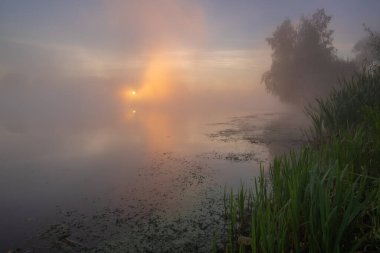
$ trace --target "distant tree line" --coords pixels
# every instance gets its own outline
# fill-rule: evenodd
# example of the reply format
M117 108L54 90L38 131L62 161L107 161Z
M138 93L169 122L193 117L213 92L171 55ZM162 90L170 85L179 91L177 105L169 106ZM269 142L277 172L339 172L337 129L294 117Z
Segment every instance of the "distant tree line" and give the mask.
M317 97L323 97L330 93L331 87L335 87L339 84L339 79L350 77L363 64L374 66L378 65L380 58L380 38L379 33L374 32L366 27L368 36L356 44L354 50L357 56L355 60L345 60L338 57L336 48L333 45L333 30L329 29L329 24L332 18L326 14L324 9L319 9L310 17L301 17L298 25L294 25L290 19L285 19L281 25L277 27L272 36L266 40L272 49L272 63L271 67L267 72L263 74L262 80L269 92L277 96L284 102L296 104L304 104L312 100Z

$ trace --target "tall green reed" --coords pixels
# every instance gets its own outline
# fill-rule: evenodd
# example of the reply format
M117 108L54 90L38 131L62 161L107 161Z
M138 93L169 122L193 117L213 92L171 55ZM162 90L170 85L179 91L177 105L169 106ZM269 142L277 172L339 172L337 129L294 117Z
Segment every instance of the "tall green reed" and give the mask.
M307 111L312 123L308 133L310 142L297 152L292 151L288 155L275 158L266 172L262 166L259 177L255 178L253 186L249 187L242 184L235 199L232 189L229 198L229 211L227 216L229 223L227 252L319 252L373 252L380 251L380 78L380 71L364 72L343 83L341 89L334 90L326 100L317 100L317 106L309 107ZM237 243L239 236L248 236L252 239L249 249ZM224 196L226 202L226 190Z

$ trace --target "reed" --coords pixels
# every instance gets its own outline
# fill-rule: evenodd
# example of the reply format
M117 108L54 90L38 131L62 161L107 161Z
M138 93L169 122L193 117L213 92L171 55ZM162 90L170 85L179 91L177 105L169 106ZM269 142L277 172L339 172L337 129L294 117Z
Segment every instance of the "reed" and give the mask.
M228 207L228 200L227 189L227 185L225 185L224 188L223 200L224 212L225 219L227 219L228 215L227 211Z
M309 143L297 152L293 151L284 156L275 158L266 172L261 167L261 173L254 181L254 185L249 186L242 184L236 196L231 189L228 200L226 188L224 194L225 208L229 224L226 252L380 252L380 84L380 71L365 71L348 81L344 81L340 89L333 90L327 99L317 101L317 105L306 109L312 124L308 131ZM239 245L238 240L239 236L250 237L250 246Z

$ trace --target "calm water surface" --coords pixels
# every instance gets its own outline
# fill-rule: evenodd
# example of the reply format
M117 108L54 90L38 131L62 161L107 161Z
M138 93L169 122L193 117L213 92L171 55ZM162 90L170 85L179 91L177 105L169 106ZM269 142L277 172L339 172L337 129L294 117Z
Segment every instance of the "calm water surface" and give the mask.
M172 113L135 111L104 125L90 125L44 129L33 128L1 132L0 209L0 252L20 248L22 252L32 248L37 252L74 252L83 249L90 252L100 249L111 252L140 251L209 251L214 231L222 235L224 229L221 197L225 185L236 188L243 182L248 183L259 173L260 163L266 166L273 156L300 144L301 138L298 133L298 126L280 124L287 115L282 113L252 113L239 116L225 115L180 115Z

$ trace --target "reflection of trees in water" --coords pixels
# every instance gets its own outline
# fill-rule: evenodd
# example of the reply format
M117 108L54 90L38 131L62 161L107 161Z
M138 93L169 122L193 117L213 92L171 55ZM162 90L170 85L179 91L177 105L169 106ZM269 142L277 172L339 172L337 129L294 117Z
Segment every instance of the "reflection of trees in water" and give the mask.
M305 137L303 133L303 129L306 129L307 123L307 117L300 112L293 112L289 113L279 114L278 117L269 122L265 127L263 134L263 139L268 148L269 154L272 159L275 156L283 154L287 152L292 149L297 149L306 141Z

